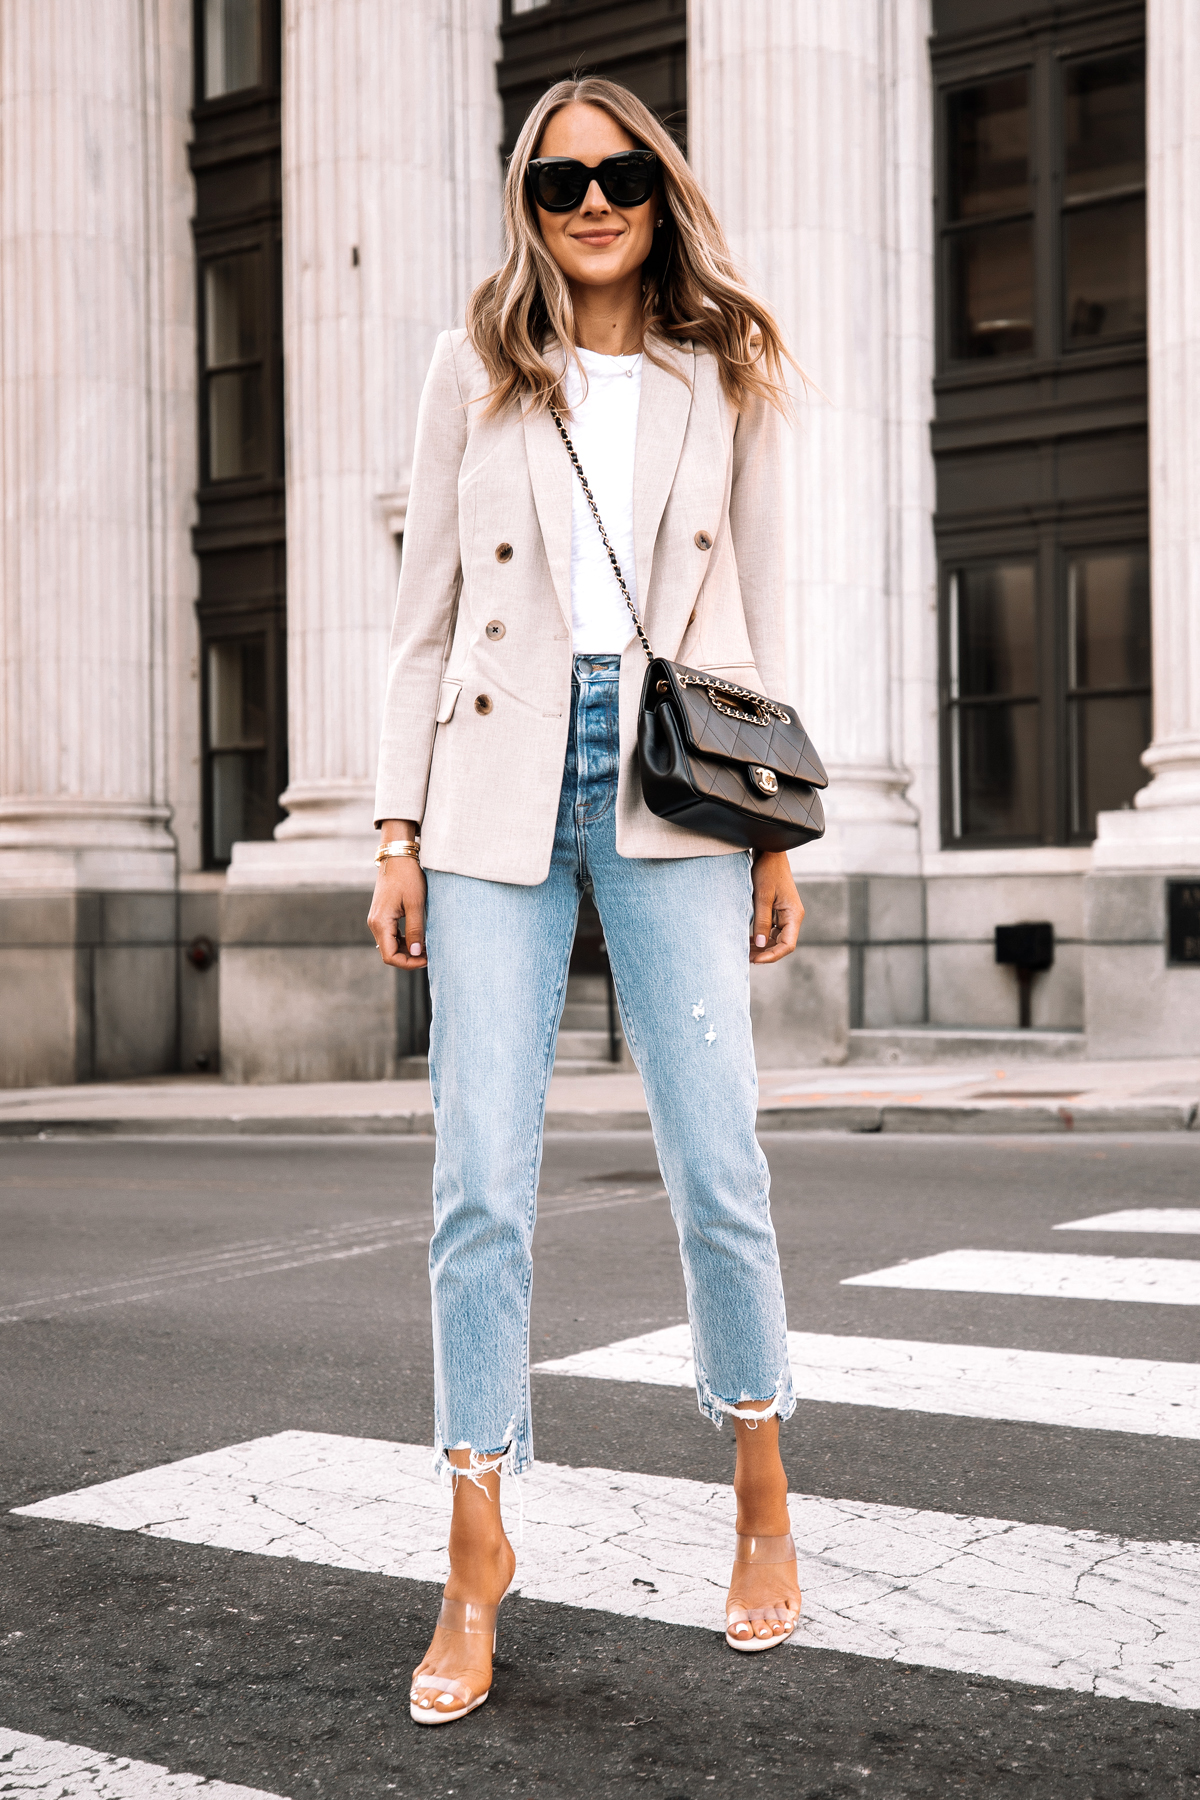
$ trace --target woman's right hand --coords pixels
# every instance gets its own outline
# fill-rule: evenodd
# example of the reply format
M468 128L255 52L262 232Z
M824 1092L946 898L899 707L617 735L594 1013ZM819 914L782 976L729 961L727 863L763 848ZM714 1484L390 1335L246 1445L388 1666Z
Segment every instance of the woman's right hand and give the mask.
M404 970L427 967L425 934L426 881L416 857L406 855L389 857L379 864L373 896L367 922L384 962ZM393 835L416 835L412 831ZM389 837L385 828L384 841Z

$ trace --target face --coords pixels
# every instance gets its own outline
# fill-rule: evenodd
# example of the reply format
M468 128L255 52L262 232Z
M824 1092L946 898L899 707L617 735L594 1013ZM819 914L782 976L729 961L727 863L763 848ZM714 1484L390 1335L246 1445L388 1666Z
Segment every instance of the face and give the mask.
M550 213L538 206L537 214L544 242L570 284L599 287L617 285L638 271L649 256L661 203L657 193L640 207L621 209L612 206L593 179L579 207L571 213ZM570 157L592 168L607 156L641 147L604 110L582 102L574 102L561 109L548 123L536 152L538 156Z

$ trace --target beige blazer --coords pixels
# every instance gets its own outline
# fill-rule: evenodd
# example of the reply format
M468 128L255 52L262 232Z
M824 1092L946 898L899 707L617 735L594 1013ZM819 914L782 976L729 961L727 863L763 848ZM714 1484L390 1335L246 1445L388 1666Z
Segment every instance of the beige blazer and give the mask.
M527 886L544 881L549 871L568 732L572 666L570 559L574 470L548 411L484 418L485 372L464 331L439 336L420 405L385 700L375 817L420 820L423 862L430 868ZM637 588L645 627L655 653L783 697L783 611L781 515L781 423L776 410L757 401L739 415L722 394L714 358L683 345L664 352L681 379L644 360L635 458L634 529ZM643 803L636 763L636 728L646 657L635 637L622 658L616 844L623 857L660 858L729 853L729 846L654 817Z

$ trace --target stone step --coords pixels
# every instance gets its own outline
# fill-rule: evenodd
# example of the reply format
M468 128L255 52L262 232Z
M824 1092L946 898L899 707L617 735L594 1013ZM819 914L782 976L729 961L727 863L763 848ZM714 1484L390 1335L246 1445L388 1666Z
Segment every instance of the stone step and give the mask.
M561 1025L562 1030L602 1031L607 1033L609 1028L609 1011L606 1003L578 1002L568 999L565 1005Z
M589 1004L607 1007L608 984L607 979L603 974L587 974L569 973L565 992L567 1004Z
M905 1065L981 1061L991 1063L1078 1060L1085 1056L1084 1032L1065 1030L909 1025L886 1028L856 1028L849 1032L848 1062L880 1065Z
M556 1052L556 1064L583 1060L607 1062L610 1056L610 1041L607 1029L600 1031L569 1029L560 1029Z

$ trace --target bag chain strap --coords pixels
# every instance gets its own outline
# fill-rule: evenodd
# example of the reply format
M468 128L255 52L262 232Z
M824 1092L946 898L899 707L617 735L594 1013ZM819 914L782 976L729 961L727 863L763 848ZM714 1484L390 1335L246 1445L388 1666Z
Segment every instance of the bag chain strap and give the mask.
M733 719L752 724L768 724L772 717L786 723L789 715L784 709L756 692L716 678L701 679L682 674L677 677L683 686L702 686L707 690L710 702L716 709ZM653 654L639 615L630 595L618 560L606 532L593 495L568 432L557 409L551 404L549 409L575 469L648 661L653 662ZM718 695L746 701L756 708L754 715L727 705Z

